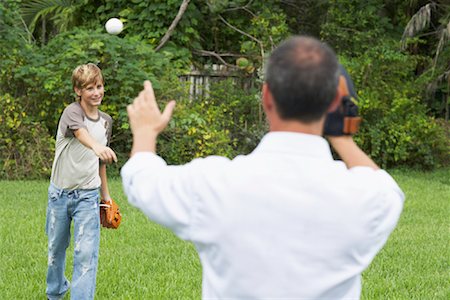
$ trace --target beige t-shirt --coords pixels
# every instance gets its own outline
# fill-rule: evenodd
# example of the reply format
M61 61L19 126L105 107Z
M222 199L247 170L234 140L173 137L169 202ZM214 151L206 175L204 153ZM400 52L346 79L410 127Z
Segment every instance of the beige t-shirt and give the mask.
M55 156L52 169L51 182L59 188L71 190L76 189L94 189L100 187L101 183L99 172L99 158L95 155L94 151L81 144L77 138L75 138L73 131L84 127L96 141L103 145L108 145L110 141L112 128L112 118L106 113L99 111L99 117L97 120L91 119L85 114L81 106L78 102L74 102L65 108L60 119L57 132Z

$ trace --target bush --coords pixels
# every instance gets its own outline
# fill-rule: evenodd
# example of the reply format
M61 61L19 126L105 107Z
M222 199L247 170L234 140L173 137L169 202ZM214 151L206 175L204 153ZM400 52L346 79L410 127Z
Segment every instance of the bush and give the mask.
M387 111L377 120L373 120L371 114L376 115L379 113L372 113L370 105L363 109L362 113L366 120L362 125L361 130L356 139L363 149L383 167L405 166L418 167L424 169L431 169L442 165L448 163L449 147L449 141L443 128L432 118L425 114L423 105L417 99L405 98L394 98L392 102L393 106ZM362 99L361 102L366 101Z
M232 158L239 154L246 154L253 150L266 130L265 119L262 114L259 97L255 90L244 90L235 82L231 80L225 80L211 85L208 96L203 99L190 100L187 94L178 100L172 120L159 139L158 152L163 157L171 164L185 163L196 157L201 157L209 155L221 155Z
M16 24L21 21L18 4L14 1L1 1L0 4L0 94L4 94L8 93L14 97L18 95L19 91L23 91L24 86L15 81L15 73L18 68L30 64L32 61L31 57L33 56L33 46L28 42L29 37L25 31L21 29L23 27Z
M37 122L32 122L24 111L22 106L18 100L13 98L8 94L0 95L0 111L2 111L0 118L0 179L36 179L50 176L51 172L51 166L53 158L55 146L54 139L48 133L47 129Z
M398 52L394 42L385 41L381 46L373 47L359 57L349 59L345 57L340 58L354 79L358 92L360 112L364 120L356 139L360 146L382 167L409 166L427 169L438 167L448 162L449 140L443 128L431 117L427 115L426 107L420 100L419 96L425 87L414 80L416 66L420 58Z
M155 53L151 47L143 42L132 38L121 38L111 35L92 31L74 30L56 36L45 46L34 53L33 58L29 64L20 66L15 70L15 81L17 86L23 86L22 95L28 95L29 102L26 107L30 114L47 127L51 133L55 133L58 120L65 106L74 101L75 94L72 89L71 78L73 69L78 65L90 62L97 63L102 70L105 80L105 96L101 109L111 115L114 121L113 132L114 136L113 145L119 151L126 151L123 141L129 137L125 108L139 92L142 88L143 80L150 79L157 90L161 87L159 79L163 76L176 76L176 71L170 69L170 62L163 54Z

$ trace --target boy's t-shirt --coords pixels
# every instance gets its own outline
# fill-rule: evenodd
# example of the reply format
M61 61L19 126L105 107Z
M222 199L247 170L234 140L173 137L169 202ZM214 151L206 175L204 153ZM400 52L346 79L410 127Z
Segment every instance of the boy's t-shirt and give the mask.
M52 169L51 182L59 188L71 190L76 189L94 189L100 187L101 183L99 172L99 159L92 150L83 145L74 135L73 131L84 127L94 139L102 145L108 145L110 141L112 129L112 118L106 113L99 111L99 118L95 120L88 117L84 112L79 102L74 102L65 108L60 119L57 132L55 156Z

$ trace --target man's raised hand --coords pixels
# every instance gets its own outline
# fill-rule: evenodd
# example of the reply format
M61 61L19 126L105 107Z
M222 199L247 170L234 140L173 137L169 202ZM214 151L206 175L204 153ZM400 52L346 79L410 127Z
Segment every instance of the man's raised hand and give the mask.
M170 101L166 106L162 114L158 106L154 94L151 82L147 80L144 83L144 89L139 93L138 97L134 99L133 103L127 106L127 110L131 129L133 136L133 145L132 154L142 151L156 151L156 138L160 132L164 130L170 121L175 105L175 101Z

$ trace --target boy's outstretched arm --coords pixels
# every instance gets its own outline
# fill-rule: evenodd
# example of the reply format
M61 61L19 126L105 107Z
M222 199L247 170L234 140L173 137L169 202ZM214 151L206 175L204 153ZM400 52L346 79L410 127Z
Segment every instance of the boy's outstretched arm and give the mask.
M104 146L100 144L95 140L91 136L88 131L84 128L80 128L74 131L75 137L85 146L93 150L96 155L100 158L102 162L107 163L117 162L117 157L114 151L110 147Z

